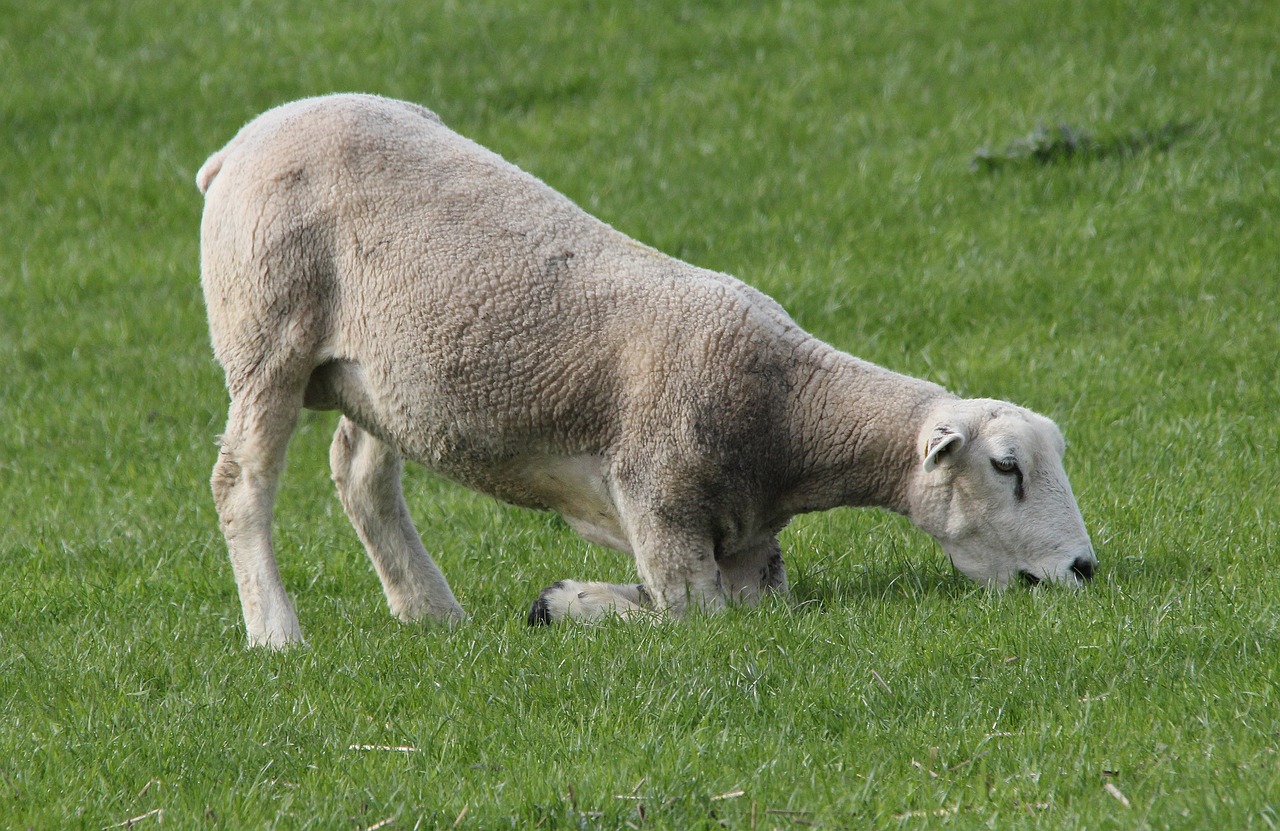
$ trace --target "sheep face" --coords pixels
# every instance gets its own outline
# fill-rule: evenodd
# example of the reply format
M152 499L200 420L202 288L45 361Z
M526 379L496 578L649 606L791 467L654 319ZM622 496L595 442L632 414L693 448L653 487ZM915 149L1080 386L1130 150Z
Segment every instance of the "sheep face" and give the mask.
M963 399L944 406L925 424L921 436L923 458L913 489L912 519L936 538L957 569L971 579L999 588L1017 576L1032 584L1047 581L1079 586L1092 577L1097 559L1063 466L1064 439L1053 421L1005 402Z

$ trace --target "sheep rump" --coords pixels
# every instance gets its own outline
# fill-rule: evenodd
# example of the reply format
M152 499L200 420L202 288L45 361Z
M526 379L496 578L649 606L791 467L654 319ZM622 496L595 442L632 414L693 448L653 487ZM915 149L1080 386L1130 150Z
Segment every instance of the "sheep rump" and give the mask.
M678 615L787 589L776 533L797 513L845 505L877 505L906 514L948 546L946 494L965 476L958 457L925 471L929 437L946 424L946 448L980 447L996 423L1021 436L1022 464L1053 484L1052 525L1060 541L1020 555L1003 554L961 571L999 585L1018 570L1064 581L1080 576L1093 555L1060 464L1060 435L1049 420L1003 402L959 400L936 385L890 372L837 351L801 330L777 303L739 280L672 259L617 232L536 179L454 132L424 107L372 96L338 95L293 102L260 115L202 166L196 180L206 199L202 225L202 283L215 355L224 368L231 404L212 484L252 643L279 646L302 638L270 547L272 504L289 437L302 407L342 411L330 456L340 498L380 575L392 612L403 619L461 619L464 612L412 526L400 488L402 457L416 461L469 487L515 504L558 511L585 538L635 555L642 586L561 582L544 592L530 616L535 621L654 609Z

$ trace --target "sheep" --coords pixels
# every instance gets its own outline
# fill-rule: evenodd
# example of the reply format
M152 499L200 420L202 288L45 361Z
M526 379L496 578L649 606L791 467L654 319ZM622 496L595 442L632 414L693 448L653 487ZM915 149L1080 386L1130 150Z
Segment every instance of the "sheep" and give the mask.
M461 621L467 616L413 526L401 489L402 460L408 458L468 487L516 505L556 511L586 540L634 555L640 584L559 581L540 593L528 615L532 624L615 615L677 618L788 591L778 532L797 514L846 506L878 506L905 515L937 540L958 571L978 582L1001 588L1015 576L1079 586L1092 577L1097 560L1063 467L1064 440L1053 421L1007 402L959 398L937 385L890 371L837 350L801 329L775 301L735 278L675 260L614 230L535 178L446 127L437 115L417 105L368 95L343 94L300 100L262 113L202 165L201 279L213 349L224 373L231 404L210 484L252 645L281 647L303 639L272 550L272 512L288 441L303 408L341 411L329 458L338 495L379 576L392 614L403 620Z

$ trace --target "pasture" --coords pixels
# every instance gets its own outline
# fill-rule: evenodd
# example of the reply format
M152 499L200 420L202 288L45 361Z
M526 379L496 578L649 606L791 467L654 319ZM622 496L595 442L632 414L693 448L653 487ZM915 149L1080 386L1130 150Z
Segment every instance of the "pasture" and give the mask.
M1280 823L1280 376L1280 90L1276 44L1280 6L1263 2L793 3L562 4L546 0L458 2L2 3L0 25L0 673L0 828L112 828L1273 828ZM777 298L809 331L851 353L974 396L1004 397L1054 417L1068 437L1067 468L1100 559L1098 578L1082 593L1048 586L991 594L955 574L936 544L901 518L873 510L802 516L782 536L794 597L677 625L524 626L537 590L560 577L631 580L631 562L581 541L556 517L503 506L410 466L405 491L418 528L472 619L456 631L396 623L328 481L327 449L336 415L306 414L294 439L277 507L276 552L310 646L280 654L245 650L242 617L207 484L227 399L208 341L198 279L199 165L249 118L286 99L345 89L415 100L626 233L682 259L734 274Z

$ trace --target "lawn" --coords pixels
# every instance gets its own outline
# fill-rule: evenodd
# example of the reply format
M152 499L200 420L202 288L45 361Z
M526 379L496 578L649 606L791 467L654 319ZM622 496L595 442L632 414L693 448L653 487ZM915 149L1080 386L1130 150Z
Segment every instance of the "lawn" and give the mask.
M1280 823L1280 463L1280 278L1280 5L1260 2L746 2L610 4L532 0L460 2L0 3L0 568L0 828L111 828L1273 828ZM633 579L627 559L580 541L558 518L503 506L415 468L405 475L411 512L472 620L455 631L401 625L388 616L378 583L327 481L332 414L307 414L294 438L278 508L276 546L310 646L280 654L250 651L207 484L227 401L209 346L199 288L197 167L250 117L288 99L344 89L414 99L636 238L698 264L732 273L776 297L806 329L849 352L971 395L1009 398L1055 418L1071 443L1066 464L1100 558L1099 578L1083 593L1046 586L992 594L955 575L937 545L901 518L873 510L802 516L783 535L794 597L681 624L525 627L523 615L541 587L558 578Z

